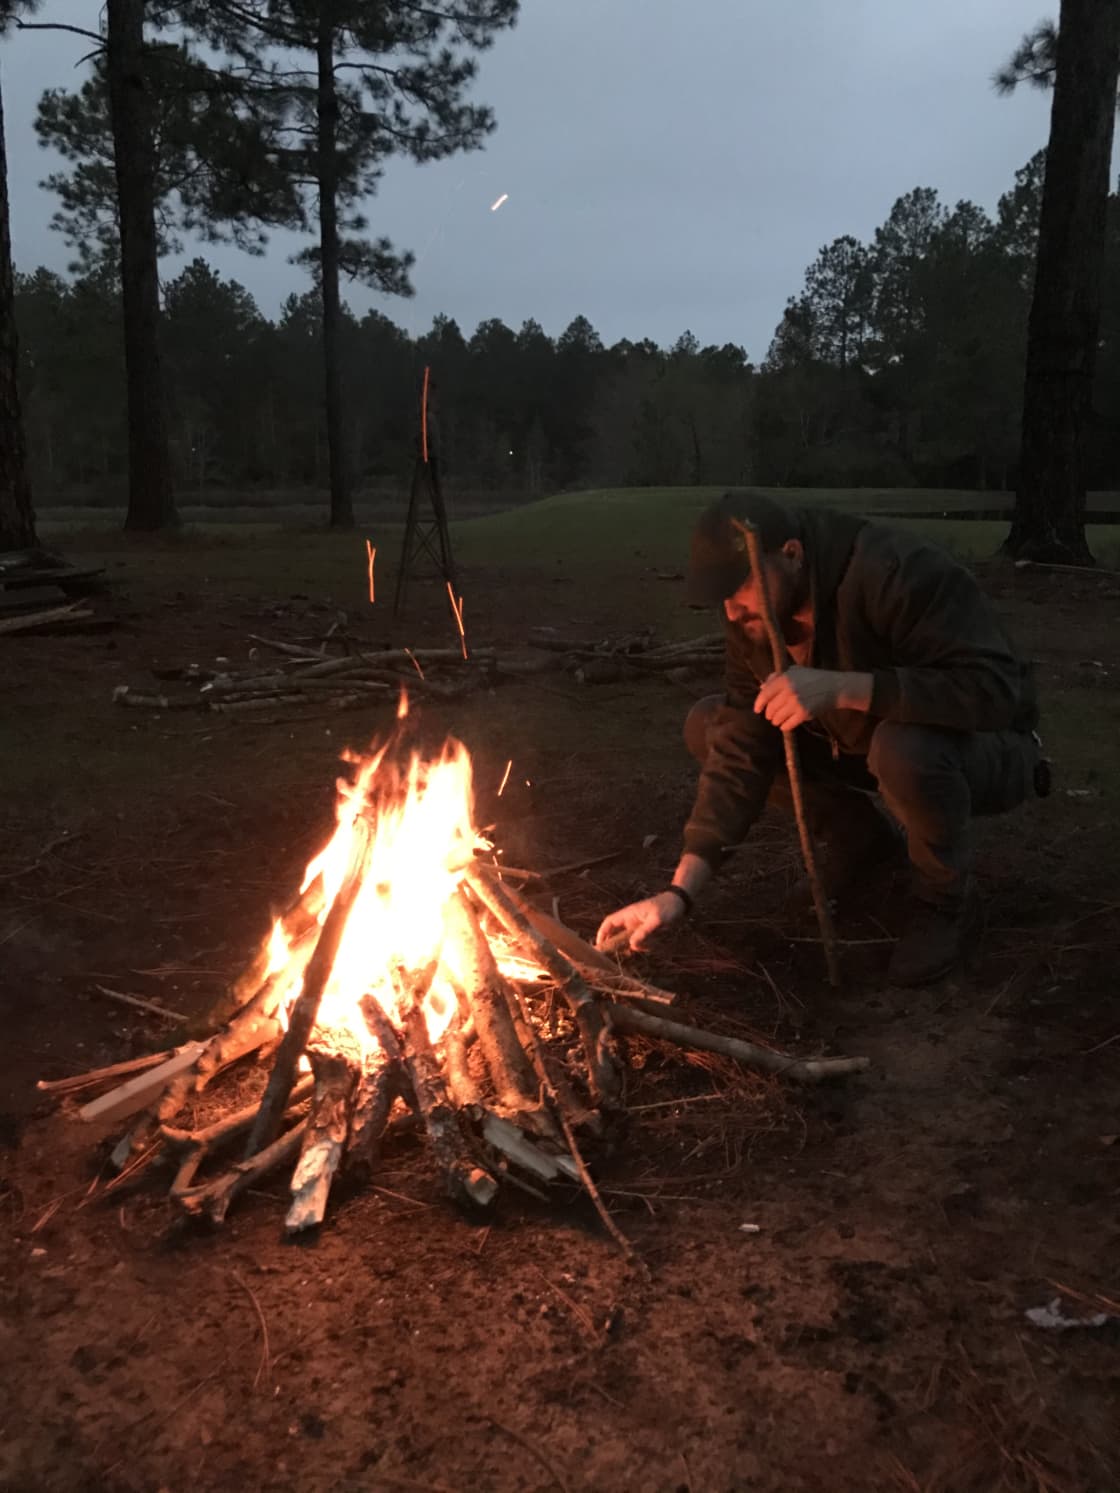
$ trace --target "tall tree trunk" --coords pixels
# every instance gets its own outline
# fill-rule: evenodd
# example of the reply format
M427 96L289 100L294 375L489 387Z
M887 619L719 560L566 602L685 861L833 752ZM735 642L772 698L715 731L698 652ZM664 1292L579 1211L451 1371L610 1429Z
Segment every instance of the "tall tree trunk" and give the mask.
M1092 564L1085 536L1085 438L1090 417L1101 308L1102 274L1110 167L1120 63L1120 0L1062 0L1049 140L1041 204L1036 275L1028 331L1020 464L1014 516L1004 549L1015 557Z
M120 222L122 296L128 427L129 495L126 528L151 531L171 527L177 522L159 341L160 316L157 241L155 221L155 168L151 102L144 71L144 0L107 0L107 66Z
M18 345L14 309L14 281L11 257L9 207L7 187L7 165L4 134L3 101L0 95L0 552L35 546L36 538L30 485L26 468L26 450L18 384Z
M351 529L355 522L350 492L346 460L340 354L341 315L339 285L339 249L337 215L338 168L336 150L338 111L334 66L334 24L331 4L321 0L317 39L318 182L319 186L320 263L323 327L325 419L327 440L330 492L330 527Z

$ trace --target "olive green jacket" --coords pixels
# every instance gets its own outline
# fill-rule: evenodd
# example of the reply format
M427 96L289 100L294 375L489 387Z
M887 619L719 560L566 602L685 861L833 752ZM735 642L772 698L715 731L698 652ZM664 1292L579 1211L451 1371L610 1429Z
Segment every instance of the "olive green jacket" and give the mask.
M1038 716L1032 668L1020 659L973 574L939 548L912 533L822 508L798 512L810 575L813 627L811 668L872 673L873 685L870 711L834 710L801 728L831 737L833 752L866 756L877 725L884 720L965 732L1034 729ZM684 848L718 866L723 850L740 842L760 814L776 772L783 764L782 734L752 709L759 684L773 671L768 646L756 647L731 623L726 624L726 702L716 716L694 805L685 829Z

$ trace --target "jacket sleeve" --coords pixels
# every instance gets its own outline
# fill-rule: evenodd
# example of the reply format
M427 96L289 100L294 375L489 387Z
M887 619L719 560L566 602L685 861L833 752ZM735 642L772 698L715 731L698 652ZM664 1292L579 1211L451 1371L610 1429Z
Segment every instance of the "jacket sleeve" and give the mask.
M729 632L726 661L726 701L717 714L710 732L708 753L700 778L692 810L684 831L684 851L701 857L716 869L721 864L724 848L740 843L761 813L783 752L781 733L755 712L753 708L759 684L743 644Z
M1022 715L1024 670L988 600L969 571L932 546L905 539L901 544L868 546L875 551L865 577L863 601L872 631L882 639L890 665L874 669L870 713L880 719L964 731L993 731L1012 728Z

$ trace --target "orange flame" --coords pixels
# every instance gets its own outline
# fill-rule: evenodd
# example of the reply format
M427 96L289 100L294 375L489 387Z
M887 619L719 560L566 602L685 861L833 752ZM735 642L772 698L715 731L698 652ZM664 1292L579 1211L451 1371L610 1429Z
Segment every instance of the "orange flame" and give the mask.
M368 585L369 601L371 605L375 604L374 564L376 555L376 549L367 537L366 541Z
M395 1025L401 1022L409 977L443 956L446 910L477 850L490 848L473 827L472 762L463 744L451 739L433 761L412 753L404 765L388 744L375 747L368 756L347 755L353 774L337 783L336 829L325 847L308 863L301 888L304 894L320 876L323 895L318 920L321 925L356 858L360 863L359 884L322 997L316 1026L345 1031L363 1052L377 1046L360 1014L359 1003L366 994L376 998ZM282 1013L286 1016L299 993L311 947L306 939L296 951L278 919L268 938L269 974L280 976ZM456 1009L456 996L442 964L423 1005L432 1042L440 1040ZM502 953L500 945L494 949L511 974L524 976L521 963Z

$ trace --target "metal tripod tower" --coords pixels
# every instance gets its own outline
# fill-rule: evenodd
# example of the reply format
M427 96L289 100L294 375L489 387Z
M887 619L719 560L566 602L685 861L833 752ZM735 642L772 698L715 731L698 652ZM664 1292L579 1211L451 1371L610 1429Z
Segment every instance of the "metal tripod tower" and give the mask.
M429 408L432 391L431 368L425 365L420 398L420 427L394 602L394 617L402 613L409 580L417 576L433 574L444 582L453 598L457 593L457 580L440 477L439 443L434 410Z

